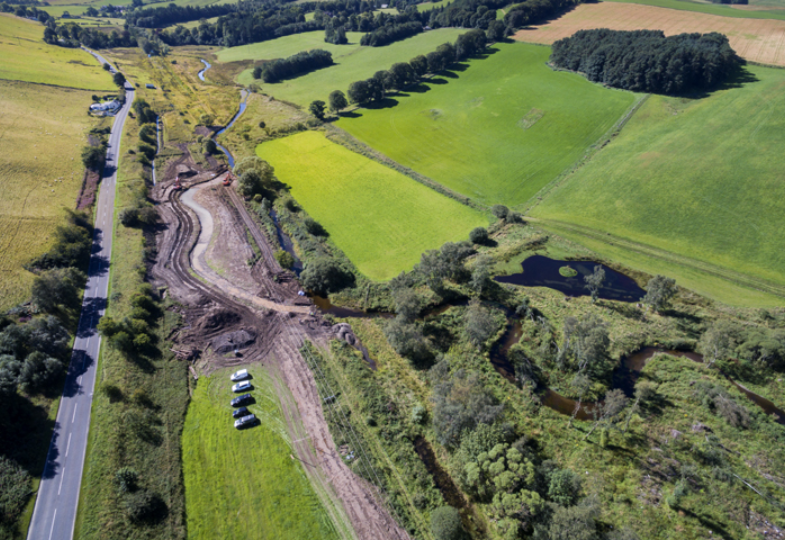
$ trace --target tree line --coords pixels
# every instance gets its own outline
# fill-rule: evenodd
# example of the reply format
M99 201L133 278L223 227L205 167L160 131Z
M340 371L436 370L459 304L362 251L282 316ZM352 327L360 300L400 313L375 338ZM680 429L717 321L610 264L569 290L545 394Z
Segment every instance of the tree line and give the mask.
M66 47L78 47L82 45L89 48L96 49L123 47L133 47L137 45L137 40L129 30L113 30L108 34L96 29L80 26L74 23L69 23L61 25L56 24L55 20L50 18L47 22L44 31L43 39L45 43Z
M333 64L332 55L330 52L320 49L301 52L287 58L274 60L266 63L263 66L255 68L253 75L257 78L261 77L264 82L269 83L274 83L283 80L296 77L308 72L325 67Z
M377 29L365 35L361 38L360 44L364 46L383 46L394 42L399 41L423 32L423 25L419 22L410 22L405 24L385 26Z
M178 6L173 4L163 7L131 10L125 18L129 25L147 28L157 28L179 23L203 19L207 19L227 14L237 9L237 6L233 4L222 4L199 7L187 6Z
M479 53L485 49L487 42L486 33L479 29L475 29L459 36L454 44L448 43L442 44L434 51L424 56L420 55L414 58L408 63L395 63L388 71L379 71L367 80L352 82L348 89L347 95L351 102L360 105L384 99L386 92L392 90L400 90L410 84L417 81L427 73L437 73L444 70L451 64Z
M571 37L554 42L550 62L556 67L584 73L589 80L632 91L673 94L712 89L729 78L744 62L730 46L727 37L718 33L699 34L695 33L666 37L661 30L618 31L605 29L579 31Z

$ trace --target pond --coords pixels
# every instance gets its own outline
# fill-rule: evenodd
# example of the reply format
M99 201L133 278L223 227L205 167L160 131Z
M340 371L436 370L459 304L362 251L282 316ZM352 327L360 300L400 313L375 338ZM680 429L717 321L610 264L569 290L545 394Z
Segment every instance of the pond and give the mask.
M533 255L522 262L522 272L506 276L499 276L494 279L500 283L508 283L531 287L548 287L559 291L569 296L579 296L590 295L585 286L584 277L593 273L595 266L600 265L605 270L605 280L599 292L599 298L628 302L638 302L646 293L633 279L604 265L591 261L566 261L551 259L541 255ZM565 266L575 271L575 275L569 276L572 272L564 271Z

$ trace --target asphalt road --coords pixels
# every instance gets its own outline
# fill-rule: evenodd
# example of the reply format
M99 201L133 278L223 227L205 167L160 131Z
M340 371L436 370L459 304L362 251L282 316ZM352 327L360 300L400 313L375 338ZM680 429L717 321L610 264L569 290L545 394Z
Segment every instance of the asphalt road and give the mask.
M110 136L106 162L101 182L95 217L95 231L83 305L71 360L64 388L28 534L28 540L71 540L73 536L89 431L91 407L101 340L95 328L106 308L112 244L112 235L117 163L124 123L134 97L133 87L126 82L126 102L115 118ZM101 56L88 50L102 63L106 62Z

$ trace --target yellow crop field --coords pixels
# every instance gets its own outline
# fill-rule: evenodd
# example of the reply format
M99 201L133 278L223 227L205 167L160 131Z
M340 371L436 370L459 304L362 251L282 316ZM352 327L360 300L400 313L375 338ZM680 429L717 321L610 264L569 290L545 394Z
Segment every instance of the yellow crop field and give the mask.
M33 275L22 268L24 263L48 249L55 226L65 223L63 207L73 208L82 182L83 167L80 158L81 149L86 140L86 132L98 122L85 113L90 101L90 92L20 82L0 81L0 194L0 309L6 309L27 298Z
M4 14L0 16L0 79L33 82L81 89L101 91L111 91L116 90L111 77L90 54L80 49L64 48L44 43L43 36L44 27L40 23Z

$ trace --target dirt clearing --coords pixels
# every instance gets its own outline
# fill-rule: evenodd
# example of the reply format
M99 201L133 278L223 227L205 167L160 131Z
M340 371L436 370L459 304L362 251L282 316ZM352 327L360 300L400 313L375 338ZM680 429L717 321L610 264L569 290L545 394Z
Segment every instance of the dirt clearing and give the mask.
M518 31L513 37L518 41L549 44L585 29L608 28L614 30L636 30L640 29L661 30L667 35L695 32L719 32L727 36L733 49L746 60L768 65L785 66L785 21L775 20L734 18L634 4L604 2L596 4L583 4L560 18L547 24Z

